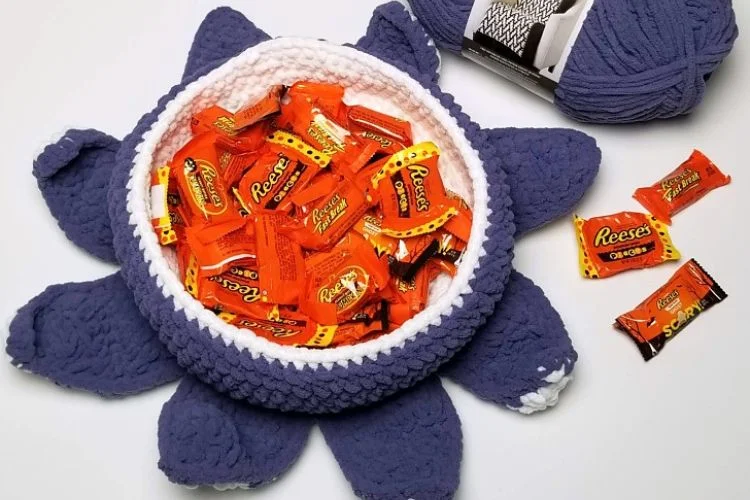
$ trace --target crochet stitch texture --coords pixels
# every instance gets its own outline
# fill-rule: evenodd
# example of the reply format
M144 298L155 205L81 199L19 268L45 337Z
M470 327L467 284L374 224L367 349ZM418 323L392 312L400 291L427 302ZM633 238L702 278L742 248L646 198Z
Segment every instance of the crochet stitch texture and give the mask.
M458 485L461 444L460 421L438 378L430 375L440 370L480 397L528 414L554 405L577 359L560 317L537 286L511 268L513 239L569 211L592 182L601 158L594 140L576 131L556 129L481 129L437 85L439 60L432 42L398 2L377 8L366 35L353 47L324 47L324 42L271 39L238 12L223 7L210 13L196 34L183 78L122 142L95 130L73 130L44 150L34 163L34 174L53 215L71 240L98 257L122 264L121 272L93 282L51 286L19 311L11 325L7 348L15 365L48 378L61 385L87 390L109 397L139 392L183 377L175 395L165 404L159 422L160 466L172 481L191 486L254 487L277 479L302 452L310 427L317 422L356 494L362 498L451 499ZM376 69L409 78L428 91L477 153L487 188L487 218L478 247L477 266L464 292L423 331L417 331L401 344L360 357L356 353L338 361L287 361L273 357L276 351L254 352L228 341L167 293L166 277L146 258L148 243L138 231L133 203L134 175L141 154L146 154L147 138L174 103L214 73L264 50L304 50L320 49Z

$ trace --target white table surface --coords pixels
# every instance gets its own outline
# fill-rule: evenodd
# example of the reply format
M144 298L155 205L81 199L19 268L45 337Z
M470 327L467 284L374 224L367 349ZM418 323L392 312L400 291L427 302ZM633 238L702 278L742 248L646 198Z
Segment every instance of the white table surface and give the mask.
M480 401L457 385L445 383L463 423L464 449L459 499L689 500L750 498L747 474L750 458L750 403L748 399L750 336L740 312L750 303L747 218L750 213L749 122L750 40L741 38L732 56L712 78L705 102L690 118L633 126L582 126L565 119L554 107L477 66L453 56L444 56L442 84L478 122L488 126L576 127L596 137L604 154L599 179L577 209L584 217L641 208L630 196L636 187L650 184L675 167L698 146L735 179L732 185L714 193L676 218L672 236L686 258L696 257L726 289L731 298L704 315L673 341L657 359L646 365L631 340L611 328L613 318L631 308L668 279L678 266L667 265L591 283L579 278L574 233L569 219L555 223L524 239L517 247L516 266L542 286L561 314L580 355L574 384L564 392L559 407L531 419ZM121 138L180 76L194 30L218 1L4 1L0 22L0 143L2 150L0 209L3 225L0 249L0 317L5 329L15 310L51 283L96 279L116 269L92 258L69 242L49 215L31 174L32 157L48 139L69 126L94 127ZM190 491L170 484L157 468L156 422L161 407L175 389L175 384L126 400L106 401L84 393L64 389L0 363L0 498L6 500L56 498L87 499L348 499L354 496L317 429L300 460L278 483L253 493ZM322 37L338 42L356 41L379 0L257 1L228 2L270 33ZM750 26L750 3L735 1L740 26Z

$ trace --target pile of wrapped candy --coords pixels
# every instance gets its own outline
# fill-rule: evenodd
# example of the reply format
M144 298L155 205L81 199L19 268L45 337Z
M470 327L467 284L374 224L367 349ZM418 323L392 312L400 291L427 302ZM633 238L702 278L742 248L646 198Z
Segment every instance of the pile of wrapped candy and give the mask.
M345 104L342 86L299 81L290 87L273 87L263 98L233 113L215 105L196 114L191 121L193 137L166 165L154 169L151 189L153 226L162 245L175 247L180 276L188 292L228 323L283 345L321 348L356 344L395 330L426 307L430 283L441 274L454 275L469 238L473 214L463 199L445 188L438 167L440 149L432 142L413 144L411 123L365 107Z

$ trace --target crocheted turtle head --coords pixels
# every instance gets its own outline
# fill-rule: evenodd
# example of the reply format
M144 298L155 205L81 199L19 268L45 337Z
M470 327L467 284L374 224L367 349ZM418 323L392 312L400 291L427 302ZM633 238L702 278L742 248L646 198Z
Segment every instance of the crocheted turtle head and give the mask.
M223 7L210 13L195 36L182 82L170 90L122 142L95 130L72 130L44 150L34 163L34 174L53 215L70 239L96 256L122 265L119 273L94 282L52 286L21 309L11 325L7 349L14 364L63 384L113 397L141 391L190 373L163 411L160 423L161 466L173 481L190 485L258 485L278 477L299 454L313 420L301 414L327 414L318 420L329 443L358 494L367 498L448 498L457 487L461 428L451 403L434 374L438 369L481 397L526 413L550 407L569 378L576 356L561 320L538 287L512 269L513 239L569 211L592 182L601 157L594 141L580 132L555 129L482 129L437 85L439 58L428 36L400 4L393 2L377 9L365 36L352 47L295 38L271 38L236 11ZM189 119L195 112L217 103L233 111L274 84L290 84L300 80L334 82L346 86L348 102L365 104L412 121L416 138L434 139L442 149L440 170L448 187L466 198L475 213L470 240L456 276L434 285L426 310L391 334L355 346L318 350L278 346L246 330L229 326L191 297L177 277L174 255L160 246L150 224L149 177L154 168L165 163L190 137ZM395 452L393 444L403 433L408 425L412 447ZM432 462L430 474L410 474L427 459ZM402 473L393 473L392 461L406 465Z

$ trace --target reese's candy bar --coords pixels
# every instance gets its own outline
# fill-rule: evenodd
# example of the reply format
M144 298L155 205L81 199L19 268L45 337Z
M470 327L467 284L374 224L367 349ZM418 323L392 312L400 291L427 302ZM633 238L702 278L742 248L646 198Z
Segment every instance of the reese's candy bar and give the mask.
M411 147L392 156L371 179L372 186L378 188L383 216L383 233L396 238L409 238L432 232L445 225L448 221L459 213L458 202L449 198L446 194L438 168L439 148L431 142L425 142Z
M381 153L392 155L413 145L411 123L376 111L363 106L349 106L347 114L350 128L356 136L376 143Z
M222 274L238 261L250 259L257 260L257 250L254 238L247 233L245 221L240 219L239 227L235 225L229 225L223 230L217 230L217 226L199 227L186 228L186 240L203 274L207 276ZM220 233L229 230L224 234Z
M235 273L227 272L213 276L200 276L198 284L198 298L205 306L210 308L219 307L245 314L258 315L256 308L262 308L258 271L249 266L244 266L241 272Z
M344 178L339 183L334 190L314 203L311 208L305 209L302 215L296 223L288 222L285 229L295 241L299 242L304 248L312 250L327 250L337 243L361 218L370 208L373 203L373 198L368 193L352 182Z
M184 244L178 244L176 248L176 259L178 271L178 275L180 280L183 284L186 284L186 280L188 268L191 262L192 254L188 246ZM196 271L197 273L197 260L196 263Z
M318 252L305 259L306 271L305 293L300 298L300 310L318 322L326 325L339 324L348 320L363 308L366 303L373 299L378 291L383 289L387 286L389 279L387 263L379 258L369 249L369 245L358 235L351 233L329 252Z
M640 188L635 191L634 196L646 209L659 219L671 225L671 217L693 204L715 189L727 185L731 182L731 177L724 175L714 163L699 151L695 150L690 157L674 171L650 187Z
M189 225L204 222L219 223L236 216L232 201L218 165L219 156L215 145L216 135L210 132L206 132L193 139L175 155L170 165L182 199Z
M305 282L305 264L301 246L279 230L284 220L284 215L272 212L255 214L255 230L262 300L267 303L286 305L296 305Z
M328 347L333 340L333 331L322 328L311 320L300 313L276 306L267 309L268 313L261 317L225 312L220 313L219 317L227 323L242 329L250 330L256 335L281 345L292 346L317 347Z
M283 86L274 86L268 93L259 100L249 105L242 108L234 113L234 123L235 129L242 129L254 124L271 115L280 111L280 99Z
M236 127L234 114L219 106L215 105L197 113L191 118L191 130L193 134L197 136L206 132L212 132L221 135L232 136L236 134Z
M188 293L195 298L199 300L199 284L201 280L199 265L195 257L185 245L178 248L178 259L180 259L180 267L184 269L182 276L183 282ZM185 248L185 250L181 252L181 248Z
M178 248L178 255L183 252L181 267L185 266L183 281L188 292L205 306L211 309L224 311L228 309L246 314L261 315L259 279L256 262L251 259L236 262L228 272L212 276L208 275L201 270L197 259L194 255Z
M340 167L356 172L362 169L379 150L380 146L375 142L354 136L345 126L345 121L336 118L336 114L341 114L336 106L329 102L325 105L321 104L321 99L299 98L292 98L290 103L285 105L277 122L281 128L289 128L304 140L330 157L332 162Z
M290 195L290 200L297 210L298 214L304 214L309 212L309 208L313 203L334 191L342 180L341 176L333 173L329 168L321 172L312 180L308 186L301 190Z
M575 215L574 221L579 245L579 265L583 277L592 279L605 278L627 270L651 267L673 260L678 260L682 257L673 245L665 224L659 221L655 217L633 212L624 212L613 215L600 217L585 220Z
M384 323L379 319L369 323L358 321L347 322L340 325L320 325L299 312L275 306L266 309L267 313L259 315L244 315L226 311L219 313L219 317L224 321L239 328L251 330L255 334L278 344L297 347L320 348L348 345L358 342L366 336L381 332Z
M277 121L281 126L291 128L292 126L294 113L301 107L308 106L316 106L324 110L331 116L337 120L341 120L345 111L343 102L345 90L341 85L316 82L297 82L288 89L284 98L285 104L282 109L282 114Z
M238 154L231 154L223 173L223 178L227 186L236 186L240 181L244 176L247 171L251 169L262 156L264 151L259 151L249 152ZM235 199L243 208L248 213L250 209L238 194L236 187L232 187L231 189Z
M216 143L218 148L232 155L254 152L258 151L266 143L266 139L271 130L269 122L261 122L250 127L234 135L218 135Z
M389 255L394 255L399 245L399 240L383 234L382 229L382 217L376 212L368 212L354 225L353 230L365 239L373 248L378 257L383 257Z
M235 193L243 205L251 211L255 209L287 211L291 206L291 195L303 189L320 171L328 166L330 158L322 152L316 150L293 135L282 131L276 131L269 136L267 149L255 162L242 178ZM244 158L239 156L234 159L239 161Z
M171 245L177 242L178 237L173 227L173 220L169 204L170 171L170 167L167 165L155 169L152 174L151 189L151 205L152 225L159 239L160 245ZM180 216L175 213L175 218Z
M614 326L629 334L637 344L646 362L656 356L664 347L666 343L682 331L703 312L726 299L727 295L720 285L692 258L678 270L668 282L633 310L618 317Z

